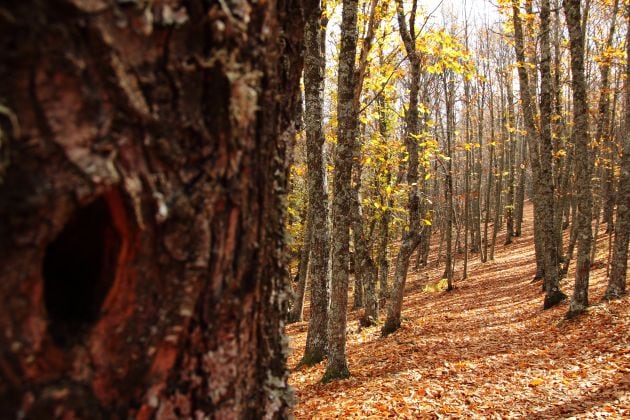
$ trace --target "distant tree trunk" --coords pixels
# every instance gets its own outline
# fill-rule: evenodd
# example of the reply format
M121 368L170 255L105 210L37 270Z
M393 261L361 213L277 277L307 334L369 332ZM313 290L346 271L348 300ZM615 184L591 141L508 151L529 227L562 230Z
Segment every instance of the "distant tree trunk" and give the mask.
M328 270L330 249L328 223L328 193L325 150L325 139L322 127L325 62L325 43L327 19L323 18L320 0L307 0L304 6L305 24L304 28L305 48L304 52L305 126L307 149L309 212L311 227L310 251L311 255L310 269L311 295L310 316L305 349L302 361L306 366L318 363L326 357L327 345L327 332L329 297Z
M610 120L611 122L610 105L610 60L606 59L599 63L600 77L600 82L598 110L595 138L599 145L598 150L600 155L603 155L608 158L608 164L600 165L598 169L598 173L601 185L601 197L597 202L594 214L596 221L596 226L594 230L594 237L592 242L591 257L591 261L595 262L600 219L599 214L603 207L603 220L607 225L607 232L612 232L612 219L614 203L612 183L613 175L613 170L611 137ZM611 20L606 42L602 47L605 50L613 47L613 43L616 27L616 23L619 1L614 0Z
M391 211L388 209L393 205L391 197L387 203L381 194L381 206L387 208L383 211L379 220L378 251L377 250L378 266L379 288L379 299L387 299L389 295L388 276L389 269L388 256L389 228L391 217ZM377 101L379 117L378 123L379 125L379 133L383 139L388 139L387 117L385 113L385 98L381 93ZM386 176L386 184L389 185L391 178L391 173L389 170Z
M514 109L514 99L512 82L512 78L511 74L506 74L507 115L506 117L509 143L508 156L508 165L509 169L508 182L508 197L506 211L506 234L505 245L512 244L512 237L516 236L514 226L514 219L516 204L516 190L515 186L516 162L516 125Z
M472 153L472 148L470 140L470 117L468 107L468 99L466 99L467 107L466 105L465 128L466 143L465 152L464 199L465 200L464 207L464 254L462 280L468 278L468 263L469 245L468 234L470 227L470 157ZM470 97L468 93L469 89L466 82L465 92L466 90L466 98Z
M377 273L377 268L374 263L371 256L368 242L363 231L363 218L359 192L361 188L361 179L362 173L360 152L354 162L355 170L354 174L355 184L353 188L353 202L352 217L353 235L355 250L355 278L362 279L354 287L361 287L360 291L355 290L355 298L354 307L359 308L365 306L365 312L361 322L365 326L369 326L376 322L378 318L378 299L376 291Z
M518 183L515 194L515 218L514 237L520 237L522 233L522 227L524 208L525 184L527 173L526 165L527 161L526 140L521 139L520 161Z
M484 212L485 213L484 222L482 254L481 261L485 263L488 259L488 231L490 216L490 210L491 194L494 176L495 156L496 145L494 129L494 101L492 89L490 89L490 121L491 131L490 136L491 140L488 145L489 147L489 158L485 197Z
M534 227L534 236L537 265L536 279L543 275L545 279L544 288L547 292L543 308L549 308L560 302L564 296L559 289L559 280L557 262L555 257L556 243L554 239L553 219L553 179L551 171L551 144L550 125L541 120L540 142L535 139L537 132L534 117L534 104L531 93L528 72L524 66L519 65L518 69L522 107L529 146L533 177ZM519 4L519 0L513 0L513 19L515 30L515 49L517 61L521 64L525 62L523 35ZM549 54L547 41L547 48L543 50L541 65L541 72L544 76L541 88L541 119L544 112L548 119L549 115L546 109L548 96L550 93L546 83L550 81L545 75L545 69L549 67ZM541 25L546 22L548 27L548 12L545 21L543 12L545 2L548 10L548 0L543 0L543 6L541 10ZM540 31L548 37L548 30Z
M552 130L552 139L555 133L555 140L553 143L553 147L555 158L555 164L553 167L553 175L555 187L554 216L554 226L557 257L561 263L564 257L563 238L563 219L566 206L568 193L568 155L565 150L567 147L565 139L566 135L566 127L563 109L562 91L563 87L561 79L562 75L561 58L561 37L560 8L558 5L558 0L553 0L551 7L554 12L554 19L551 25L553 29L553 39L552 44L554 48L553 63L553 71L552 90L553 101ZM562 277L562 271L558 274ZM563 157L561 151L565 152Z
M332 214L332 279L330 312L328 326L328 362L323 381L349 377L349 372L345 353L348 288L349 230L351 222L352 195L351 186L351 177L356 125L357 120L355 115L354 98L356 82L355 67L355 60L357 40L357 22L358 0L343 0L338 78L338 99L337 103L338 133L334 159L333 203Z
M69 0L4 2L0 41L0 100L15 118L0 117L0 127L9 140L10 161L0 187L0 418L279 418L288 417L286 355L282 327L289 292L283 222L289 148L293 141L301 70L301 15L297 1L241 2L233 15L217 4L200 1L154 1L141 8L119 2Z
M564 0L563 4L569 33L573 98L573 128L571 136L575 147L575 167L577 198L577 228L578 248L576 260L576 274L574 291L567 316L572 317L584 311L588 304L588 291L590 268L590 254L592 238L591 222L592 218L592 196L590 183L591 173L591 167L588 148L589 139L588 126L588 101L584 65L584 29L581 22L581 0Z
M481 80L482 87L479 96L478 113L478 144L479 142L478 155L475 166L476 182L475 191L476 195L473 206L473 218L474 226L472 230L474 233L474 239L472 242L472 247L471 252L478 252L480 255L480 259L483 263L484 258L481 246L481 208L483 161L484 133L484 126L483 128L485 105L485 82Z
M560 276L559 267L560 259L556 233L555 214L554 179L552 165L553 156L552 137L552 112L553 98L551 72L550 25L550 0L542 0L540 14L541 28L540 43L541 47L540 70L541 77L540 90L540 171L538 191L540 196L541 218L541 231L543 235L544 257L544 287L545 293L544 308L550 308L566 298L565 294L560 291Z
M387 317L381 333L386 335L400 328L402 305L409 261L421 238L420 229L418 185L418 141L410 135L418 133L418 101L420 74L420 65L415 46L415 22L417 1L413 0L408 26L406 21L402 0L396 0L397 15L400 33L408 56L411 70L411 79L409 95L409 104L406 114L405 143L408 154L407 169L407 183L409 187L408 203L409 213L409 220L407 228L403 233L401 246L397 257L391 294L387 309Z
M492 262L494 259L495 249L498 232L501 226L501 218L502 214L501 209L502 199L501 201L502 191L503 175L505 160L504 158L505 154L505 144L508 135L504 134L504 138L501 143L501 149L500 153L497 153L496 161L496 180L494 202L494 213L493 220L494 220L490 250L488 258ZM506 125L505 115L502 119L502 128ZM501 109L504 109L503 104Z
M311 246L312 230L312 223L307 215L305 225L304 242L300 251L300 257L298 267L297 280L298 278L296 289L293 294L292 304L288 319L288 323L297 322L301 322L303 319L303 312L305 293L307 284L309 263Z
M452 162L452 139L454 132L454 119L455 91L454 81L451 74L443 74L446 106L446 154L448 158L446 162L445 188L446 210L446 256L445 271L442 277L447 279L447 290L450 291L454 289L453 280L453 268L454 264L452 238L452 234L454 218L453 187Z
M624 116L623 151L620 166L621 171L619 181L619 185L617 193L617 217L615 225L615 235L612 262L612 266L607 289L605 295L605 299L613 299L618 298L626 294L626 285L628 250L628 246L630 238L630 121L630 92L628 89L630 82L630 61L626 65L626 92ZM626 52L630 57L630 19L629 21L626 36ZM629 20L630 18L630 5L626 5L626 16Z

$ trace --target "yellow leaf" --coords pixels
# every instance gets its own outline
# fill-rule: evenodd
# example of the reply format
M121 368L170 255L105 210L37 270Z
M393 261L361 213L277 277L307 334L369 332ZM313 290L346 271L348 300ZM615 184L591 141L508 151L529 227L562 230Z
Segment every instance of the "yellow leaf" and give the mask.
M531 387L535 387L544 384L545 382L543 379L539 378L535 378L531 380L528 385Z

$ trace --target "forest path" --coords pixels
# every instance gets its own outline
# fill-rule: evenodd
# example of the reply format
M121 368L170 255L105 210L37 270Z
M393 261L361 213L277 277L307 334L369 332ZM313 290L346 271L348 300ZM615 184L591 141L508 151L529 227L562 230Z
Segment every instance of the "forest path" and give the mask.
M429 266L409 273L403 309L403 324L400 330L385 338L380 336L380 326L359 330L357 321L360 311L352 311L349 316L347 353L352 378L323 385L319 382L324 372L325 362L313 367L296 367L304 349L307 322L292 324L287 329L293 351L289 359L290 382L296 391L297 402L294 413L297 418L395 417L400 418L486 417L560 418L573 416L591 418L630 416L630 297L611 303L601 303L606 284L607 236L601 231L597 257L591 275L590 301L593 305L586 314L573 321L563 321L567 303L546 311L542 310L541 282L531 283L535 269L532 232L532 208L527 204L522 236L504 247L504 232L499 233L494 261L481 264L477 254L470 256L469 279L461 280L461 255L457 256L455 291L423 293L424 284L437 284L443 271L443 263L436 267L437 244L433 245ZM561 285L566 294L572 294L574 273L571 269Z

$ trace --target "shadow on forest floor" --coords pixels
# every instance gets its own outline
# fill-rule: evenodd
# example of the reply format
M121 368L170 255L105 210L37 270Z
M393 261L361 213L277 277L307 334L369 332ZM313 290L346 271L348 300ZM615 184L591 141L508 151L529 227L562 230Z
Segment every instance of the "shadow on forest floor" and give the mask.
M325 418L355 416L392 416L409 418L447 416L485 416L541 418L554 418L570 416L595 417L599 415L630 416L630 298L608 304L599 304L605 288L606 270L605 263L592 271L590 297L594 304L586 314L572 321L564 321L567 303L546 311L542 310L541 282L532 282L535 267L531 231L531 206L527 206L524 235L507 246L497 246L494 261L482 264L476 255L469 257L468 279L455 281L456 288L453 292L423 293L423 284L438 282L444 267L436 267L435 256L426 268L409 273L401 329L386 338L380 337L380 326L358 331L358 311L352 311L349 316L347 352L352 378L323 385L320 381L326 362L313 367L295 368L303 350L306 336L306 322L291 325L287 328L294 351L289 360L291 371L290 381L296 390L297 402L295 413L297 418ZM605 261L607 254L606 237L602 234L597 260ZM573 274L572 270L562 283L564 293L571 294ZM437 244L433 244L432 256L437 252ZM461 256L456 270L461 273Z

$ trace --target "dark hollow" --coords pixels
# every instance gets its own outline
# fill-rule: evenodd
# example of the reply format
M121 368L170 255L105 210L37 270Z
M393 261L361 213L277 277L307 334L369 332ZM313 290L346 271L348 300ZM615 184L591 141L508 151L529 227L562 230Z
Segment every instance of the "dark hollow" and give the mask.
M121 239L113 224L107 201L102 197L78 210L54 241L48 245L43 264L45 306L49 317L49 331L55 343L61 346L71 345L77 342L88 328L98 319L102 303L113 282Z

